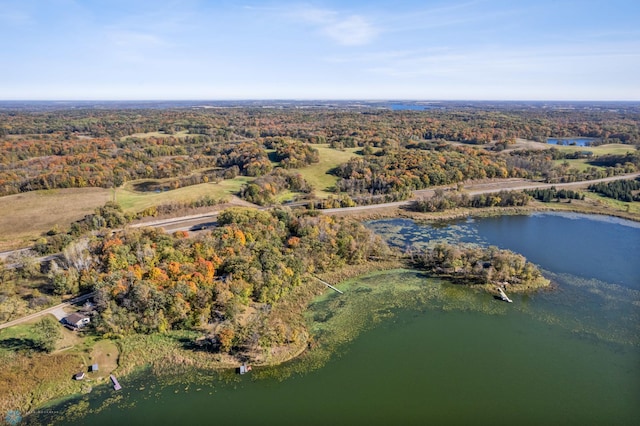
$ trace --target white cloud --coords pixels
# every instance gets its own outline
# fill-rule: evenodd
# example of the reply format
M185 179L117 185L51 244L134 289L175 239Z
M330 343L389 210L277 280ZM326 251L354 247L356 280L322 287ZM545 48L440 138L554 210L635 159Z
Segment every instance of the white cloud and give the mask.
M368 43L374 39L377 34L377 32L370 23L360 16L355 15L325 26L323 32L332 39L343 45L363 45Z
M114 45L120 47L124 47L132 49L159 47L167 47L169 44L157 35L127 30L113 30L108 33L109 41Z
M379 31L369 20L360 15L346 15L333 10L304 7L295 10L289 14L292 18L300 20L313 25L324 35L341 45L351 46L364 45L369 43L375 39Z

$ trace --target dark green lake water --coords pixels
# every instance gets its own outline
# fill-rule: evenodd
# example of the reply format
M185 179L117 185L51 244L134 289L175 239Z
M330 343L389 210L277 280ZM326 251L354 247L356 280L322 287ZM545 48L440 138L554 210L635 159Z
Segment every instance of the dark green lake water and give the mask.
M411 221L395 219L372 222L367 225L398 245L424 245L436 238L495 245L517 251L542 267L558 288L530 296L513 296L514 304L499 303L485 295L425 277L414 271L397 271L373 275L344 284L345 296L330 294L309 308L311 315L322 320L315 328L319 342L348 342L332 347L333 356L320 368L281 379L258 379L267 369L242 377L227 375L204 384L167 384L166 379L143 376L121 379L124 390L118 393L119 401L97 410L113 391L101 388L77 402L96 412L73 419L67 417L59 424L126 425L221 424L257 425L450 424L563 424L571 425L640 424L640 261L640 227L633 223L581 215L542 215L480 219L453 223L445 227L420 226ZM274 370L275 374L305 363L304 358ZM353 327L350 338L338 334Z

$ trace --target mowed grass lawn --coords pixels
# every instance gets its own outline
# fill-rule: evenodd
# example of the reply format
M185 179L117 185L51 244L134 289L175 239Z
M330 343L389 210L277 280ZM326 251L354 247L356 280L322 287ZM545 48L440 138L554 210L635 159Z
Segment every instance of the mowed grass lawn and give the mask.
M66 228L74 221L78 220L91 213L97 208L112 199L112 191L108 189L96 188L74 188L36 191L0 197L0 251L8 250L25 244L36 239L43 233L58 225L62 228Z
M362 148L347 148L343 150L338 150L330 148L328 144L311 145L319 151L319 162L303 168L291 170L301 174L305 180L313 186L318 197L326 197L332 193L328 191L334 186L338 179L336 176L329 174L332 169L358 155L356 152Z
M68 330L58 323L62 336L58 341L54 353L48 354L36 351L32 353L24 352L32 347L31 340L38 338L31 326L41 319L37 318L27 323L0 330L0 359L3 363L0 369L0 383L7 383L7 386L0 386L0 414L12 409L26 411L54 398L86 392L87 387L109 382L108 374L118 367L119 351L117 344L110 340L101 340L96 337ZM72 380L72 375L81 371L87 373L87 377L82 381ZM89 365L98 364L98 372L88 372Z

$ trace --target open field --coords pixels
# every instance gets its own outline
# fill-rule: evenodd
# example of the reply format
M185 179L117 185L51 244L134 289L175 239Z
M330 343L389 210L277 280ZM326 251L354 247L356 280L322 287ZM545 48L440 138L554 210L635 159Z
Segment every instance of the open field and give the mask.
M94 211L96 207L103 205L112 198L112 190L97 188L75 188L73 189L60 189L30 192L0 197L0 251L8 250L18 246L23 246L39 237L43 233L58 225L64 229L72 222L80 219Z
M96 208L114 199L113 190L100 188L71 188L30 192L0 197L0 252L30 245L38 238L57 225L62 229L67 229L72 222L82 219L85 215L93 213ZM134 182L129 182L122 188L116 190L115 199L126 211L136 212L152 206L175 201L192 201L207 195L214 198L224 198L239 191L244 184L253 179L241 176L234 179L222 181L218 183L208 183L190 186L164 192L138 192L131 189Z
M552 147L556 148L560 151L567 152L575 152L586 151L593 152L594 156L606 155L610 154L617 155L623 155L629 152L635 152L637 148L633 145L619 144L607 144L609 145L604 145L589 147L569 146L547 145L548 147Z
M557 148L559 151L572 153L573 152L580 152L584 151L593 152L594 157L605 155L623 155L631 152L635 152L636 148L632 145L618 144L610 144L608 145L604 145L592 147L564 146L547 145L547 146ZM582 158L580 159L554 160L555 165L560 165L566 161L572 168L584 171L590 167L594 167L598 169L605 169L601 166L595 166L589 163L591 159Z
M239 176L233 179L220 181L219 183L206 183L184 187L169 191L156 193L157 192L137 192L132 189L134 183L138 183L141 181L129 182L122 188L119 188L116 193L116 200L123 208L126 211L136 212L152 206L158 205L174 201L188 201L195 200L204 196L209 196L215 198L222 198L238 192L242 186L254 178Z
M300 169L294 169L293 171L301 174L315 189L316 195L323 198L331 194L328 190L336 184L338 178L328 173L330 170L347 161L358 154L355 153L362 148L347 148L342 151L330 148L328 144L313 145L313 147L319 151L319 162Z
M72 222L80 219L108 201L114 200L114 194L112 190L97 188L75 188L32 192L0 197L0 252L31 245L36 239L56 225L64 229ZM129 182L122 188L116 189L115 200L128 212L136 212L152 206L175 201L192 201L204 196L222 198L238 192L251 178L241 176L230 180L225 180L218 183L207 183L185 187L165 192L139 192L133 190L133 184L140 181ZM313 145L319 152L320 162L300 169L293 169L292 172L299 173L316 189L315 194L322 199L331 194L330 189L335 184L338 178L329 174L330 170L354 157L359 148L350 148L343 150L332 149L327 144ZM615 154L624 154L635 150L635 146L619 144L612 144L595 147L556 146L563 151L590 150L596 155ZM518 140L516 144L518 148L550 148L553 146L531 141ZM590 167L586 159L567 160L572 167L582 170ZM278 196L278 201L283 202L290 200L294 194L286 192ZM566 160L557 160L560 164Z
M13 350L28 349L31 341L37 338L37 336L32 327L35 323L41 320L41 318L36 318L31 321L0 330L0 350L4 350L8 349Z
M576 169L582 172L586 170L591 167L595 167L597 169L605 169L605 167L599 166L595 166L589 163L590 159L562 159L560 160L553 160L555 165L560 165L566 162L569 164L572 169Z
M507 153L518 150L542 150L550 148L553 145L548 145L544 143L520 138L517 138L515 143L507 146L507 148L499 152L503 153ZM455 146L459 146L492 152L494 150L496 143L494 142L483 144L474 144L455 141L447 141L447 143Z
M173 137L178 138L183 138L189 135L188 130L185 130L174 133L176 134L168 134L160 131L141 133L137 133L126 136L121 137L120 140L123 141L129 138L139 138L144 139L152 137L163 138Z

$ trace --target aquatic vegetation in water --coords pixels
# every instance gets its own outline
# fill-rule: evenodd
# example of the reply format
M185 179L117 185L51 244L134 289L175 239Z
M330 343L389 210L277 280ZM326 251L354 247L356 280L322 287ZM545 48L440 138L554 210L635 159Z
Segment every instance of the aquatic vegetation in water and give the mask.
M195 392L202 388L214 395L217 389L240 386L243 380L260 380L267 379L284 380L293 375L305 374L322 367L334 357L343 356L349 349L349 344L362 334L406 311L421 311L438 310L448 312L471 312L499 317L507 322L516 311L533 319L565 330L583 337L613 344L639 346L638 310L633 302L638 300L639 292L599 281L582 279L566 274L547 273L561 289L552 290L531 295L515 295L513 305L497 301L484 292L467 287L451 284L444 280L431 278L418 271L398 269L375 272L341 283L342 295L332 292L327 292L313 301L307 311L307 321L312 334L310 349L297 359L278 366L255 368L250 377L241 378L231 370L207 371L187 366L156 376L149 370L142 370L127 378L127 382L136 383L135 392L145 393L144 398L157 398L168 390L178 393ZM78 401L91 401L72 408L78 400L66 406L74 416L81 415L79 409L86 414L97 413L114 404L119 408L130 406L120 393L114 395L111 389L100 388Z
M486 240L481 237L476 229L465 224L447 222L439 223L440 222L431 223L427 226L417 226L414 221L407 219L386 219L366 223L366 226L384 239L389 245L405 249L431 249L437 244L442 242L452 244L462 243L461 242L483 246L488 246ZM472 223L472 220L466 222Z

